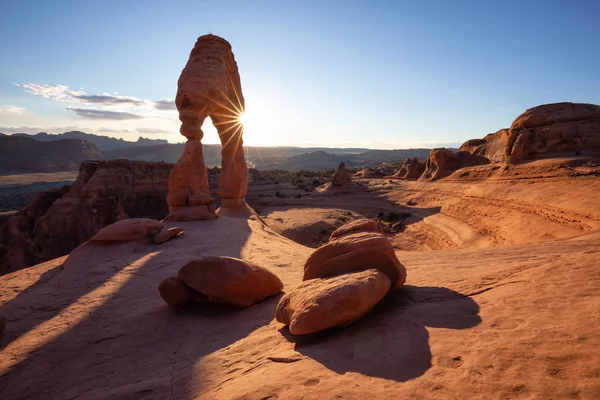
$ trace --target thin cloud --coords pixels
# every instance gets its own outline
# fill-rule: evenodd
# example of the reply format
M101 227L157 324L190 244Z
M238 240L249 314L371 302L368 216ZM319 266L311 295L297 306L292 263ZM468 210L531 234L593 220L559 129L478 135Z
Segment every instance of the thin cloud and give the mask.
M67 108L67 110L75 112L79 116L84 118L93 119L121 120L142 119L147 117L138 114L126 112L120 112L114 111L93 109L77 108Z
M12 106L8 105L10 106L0 106L0 112L3 113L23 113L25 110L26 109L22 107Z
M148 103L142 100L131 97L119 96L111 95L106 93L101 95L87 95L89 94L73 96L84 103L108 105L123 105L142 106Z
M106 93L98 94L89 94L82 90L71 90L67 85L56 85L38 84L30 82L15 83L16 86L24 88L28 93L57 101L74 103L89 104L112 106L116 105L121 106L126 106L141 107L151 105L151 102L137 98L128 96L123 96Z
M177 109L175 104L174 99L162 99L154 102L154 107L159 110L175 110Z

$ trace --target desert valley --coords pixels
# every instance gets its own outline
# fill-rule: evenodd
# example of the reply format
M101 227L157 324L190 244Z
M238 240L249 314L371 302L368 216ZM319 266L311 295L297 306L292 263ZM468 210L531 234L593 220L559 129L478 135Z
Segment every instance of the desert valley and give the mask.
M467 140L458 147L381 150L359 147L244 146L245 87L241 78L236 44L213 34L199 36L176 83L175 104L182 144L144 137L131 141L77 131L0 134L0 399L459 399L600 399L600 105L568 101L533 105L505 122L505 128ZM203 144L206 128L212 122L221 144Z

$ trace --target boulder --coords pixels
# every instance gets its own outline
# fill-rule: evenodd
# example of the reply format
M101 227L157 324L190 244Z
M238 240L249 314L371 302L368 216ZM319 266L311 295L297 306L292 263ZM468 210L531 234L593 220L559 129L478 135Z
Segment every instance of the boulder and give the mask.
M203 257L186 263L179 271L178 276L187 286L207 296L241 307L247 307L270 296L278 294L283 288L283 284L276 275L266 269L237 258L227 257Z
M384 233L381 227L377 221L370 219L362 218L364 219L358 219L347 223L332 232L329 241L345 235L352 232L362 231L364 232L366 231Z
M397 288L404 284L406 279L406 270L395 255L394 248L386 236L378 232L358 232L349 233L343 236L335 238L315 251L307 260L304 267L303 280L319 278L324 278L370 269L376 269L386 274L392 282L392 288Z
M177 236L178 236L184 232L183 228L179 227L170 227L172 228L164 229L162 230L155 235L154 240L155 243L160 244L165 242Z
M180 307L193 302L199 302L205 300L207 297L199 293L190 288L182 281L177 277L169 277L161 282L159 286L159 292L164 301L169 305L175 307Z
M337 326L346 325L361 318L370 311L384 297L391 287L391 282L387 275L374 269L347 274L325 279L314 279L303 282L284 295L277 306L276 313L276 320L289 326L289 331L294 335L301 335L313 333Z
M90 240L93 242L103 242L110 241L123 242L136 240L144 238L148 236L153 236L163 229L163 224L159 221L147 218L134 218L119 221L103 228L94 235Z

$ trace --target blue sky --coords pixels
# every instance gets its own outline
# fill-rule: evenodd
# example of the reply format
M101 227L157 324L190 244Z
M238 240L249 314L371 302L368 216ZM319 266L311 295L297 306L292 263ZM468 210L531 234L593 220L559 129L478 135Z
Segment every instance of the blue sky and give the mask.
M509 126L524 109L546 103L568 101L600 104L600 1L589 0L415 1L175 1L1 1L0 8L0 132L37 131L59 132L76 129L134 140L139 136L167 139L171 142L182 141L176 111L157 109L155 101L175 98L177 80L197 37L209 32L230 40L239 66L248 115L244 139L247 144L387 148L450 146ZM214 129L206 128L206 144L219 142ZM98 96L121 100L103 104Z

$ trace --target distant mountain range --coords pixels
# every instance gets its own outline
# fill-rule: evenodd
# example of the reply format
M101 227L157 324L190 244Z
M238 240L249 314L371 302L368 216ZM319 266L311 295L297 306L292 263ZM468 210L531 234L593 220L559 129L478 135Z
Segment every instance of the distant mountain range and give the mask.
M70 131L59 134L49 134L45 132L40 132L36 134L17 133L12 135L32 138L39 141L54 141L64 139L74 139L87 140L93 143L101 151L123 148L135 146L139 147L144 146L150 146L163 144L167 144L168 140L158 139L150 139L139 137L136 142L126 141L122 139L86 133L79 131Z
M39 141L28 137L3 135L0 138L0 174L4 175L37 172L56 172L77 170L81 162L92 159L104 159L103 155L92 142L75 139L64 139L48 142Z
M72 131L59 134L50 134L42 132L32 135L21 133L10 135L0 134L0 174L13 174L33 172L51 172L76 170L81 161L93 159L126 159L146 161L160 161L176 163L183 151L184 143L169 144L166 140L154 140L141 137L135 142L77 131ZM247 146L245 150L249 166L261 169L279 169L291 171L306 170L325 170L337 167L340 162L345 162L348 167L377 165L383 162L401 163L404 159L415 157L424 161L430 152L429 148L386 150L373 150L362 148L312 148L290 147L263 147ZM204 155L207 166L215 166L221 163L221 146L214 144L204 144Z

